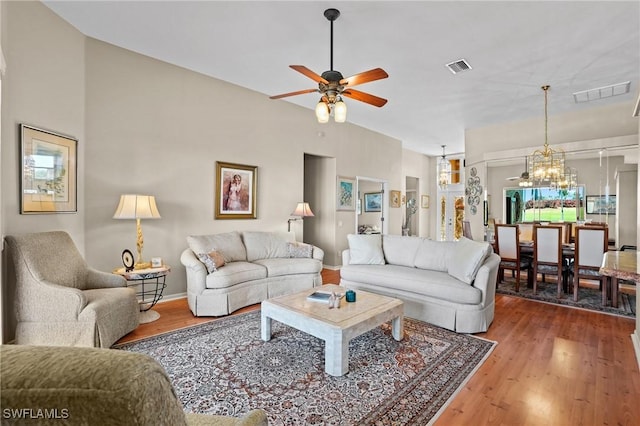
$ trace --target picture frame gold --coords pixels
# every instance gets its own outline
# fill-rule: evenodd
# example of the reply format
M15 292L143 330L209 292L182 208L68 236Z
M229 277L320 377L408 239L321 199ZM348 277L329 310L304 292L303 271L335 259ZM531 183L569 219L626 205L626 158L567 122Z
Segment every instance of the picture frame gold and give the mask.
M390 203L390 207L395 208L399 208L401 205L401 191L395 190L391 190L390 193L390 197L389 201Z
M422 195L421 198L421 207L427 209L429 208L430 203L430 199L429 195Z
M257 177L258 167L256 166L216 161L216 168L215 207L215 219L257 219Z
M77 148L78 140L70 136L20 123L21 160L20 195L20 214L77 213Z

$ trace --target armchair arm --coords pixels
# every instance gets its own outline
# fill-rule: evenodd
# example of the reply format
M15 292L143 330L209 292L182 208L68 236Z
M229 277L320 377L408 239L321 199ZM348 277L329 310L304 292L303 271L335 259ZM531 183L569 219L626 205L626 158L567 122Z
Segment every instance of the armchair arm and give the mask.
M86 289L114 288L121 287L126 287L126 280L122 276L97 270L92 268L88 268L87 272L86 283Z
M31 279L29 285L20 286L17 291L22 292L21 300L29 300L29 303L18 304L16 307L16 316L19 321L42 321L43 319L61 321L76 321L80 313L88 303L86 297L80 289L62 286L48 281Z

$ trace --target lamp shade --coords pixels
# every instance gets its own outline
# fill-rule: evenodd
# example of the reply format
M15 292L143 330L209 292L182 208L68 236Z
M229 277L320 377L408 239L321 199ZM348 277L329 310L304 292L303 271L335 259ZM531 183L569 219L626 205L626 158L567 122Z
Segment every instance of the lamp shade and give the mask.
M113 217L115 219L157 219L161 218L156 205L155 197L147 195L137 195L127 194L125 195L121 195L119 203Z
M297 204L296 208L291 214L291 216L302 217L311 217L315 216L307 202L301 202Z
M347 108L346 104L342 101L341 97L335 104L334 107L334 118L335 122L342 123L346 121L347 109Z
M316 106L315 111L316 116L318 121L318 123L327 123L329 120L330 113L329 106L322 100L320 100Z

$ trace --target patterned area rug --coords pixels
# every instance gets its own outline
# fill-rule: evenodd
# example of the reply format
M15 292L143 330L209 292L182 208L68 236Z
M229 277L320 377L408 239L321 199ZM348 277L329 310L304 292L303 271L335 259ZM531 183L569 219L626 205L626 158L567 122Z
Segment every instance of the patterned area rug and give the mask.
M489 355L497 343L463 334L457 334L413 319L405 318L404 339L399 343L392 338L389 323L351 340L349 348L350 358L348 374L339 378L324 373L324 341L274 321L272 327L273 339L264 343L260 337L260 311L245 313L118 346L120 349L148 354L160 362L167 371L186 411L239 416L255 407L267 411L270 425L426 425L437 418L440 412Z
M533 295L533 288L527 288L526 275L521 281L519 292L515 292L515 281L509 280L500 283L496 289L497 293L511 295L544 302L591 310L629 317L636 317L636 295L632 292L618 292L618 308L602 305L602 294L599 289L586 287L579 287L578 301L574 303L572 294L563 294L559 300L557 297L557 287L555 282L538 283L537 295Z

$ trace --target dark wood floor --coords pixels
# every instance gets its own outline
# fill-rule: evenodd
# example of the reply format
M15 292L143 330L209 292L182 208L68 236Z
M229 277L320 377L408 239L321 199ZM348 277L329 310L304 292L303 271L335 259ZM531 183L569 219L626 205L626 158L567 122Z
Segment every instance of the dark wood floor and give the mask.
M475 335L499 342L492 354L458 394L438 420L437 425L637 425L640 420L640 373L630 337L635 328L635 321L627 318L536 302L509 296L497 295L495 318L488 332ZM160 319L148 324L143 324L118 342L129 341L215 319L193 317L184 298L157 304L154 309L162 315ZM339 271L323 270L324 283L339 283ZM258 309L258 304L239 311Z

